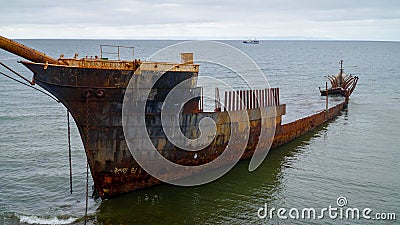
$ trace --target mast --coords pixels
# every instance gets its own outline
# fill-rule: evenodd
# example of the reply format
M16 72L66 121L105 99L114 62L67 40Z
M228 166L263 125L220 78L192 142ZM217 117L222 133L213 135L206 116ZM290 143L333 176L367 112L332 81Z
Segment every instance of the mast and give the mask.
M340 71L338 75L338 86L341 87L343 82L343 74L342 76L343 72L343 60L340 60Z
M339 64L340 62L340 71L342 74L343 70L343 60L340 60Z

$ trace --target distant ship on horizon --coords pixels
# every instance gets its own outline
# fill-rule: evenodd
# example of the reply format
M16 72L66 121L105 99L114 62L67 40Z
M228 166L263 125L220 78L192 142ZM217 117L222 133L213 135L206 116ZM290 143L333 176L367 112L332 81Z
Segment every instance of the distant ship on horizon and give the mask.
M246 44L259 44L259 40L253 39L248 39L241 41Z

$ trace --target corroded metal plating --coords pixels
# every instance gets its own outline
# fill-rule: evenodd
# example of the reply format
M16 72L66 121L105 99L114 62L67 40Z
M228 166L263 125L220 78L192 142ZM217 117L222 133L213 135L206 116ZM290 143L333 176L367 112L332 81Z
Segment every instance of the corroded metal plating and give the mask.
M325 90L320 90L320 92L322 96L331 95L341 95L347 97L349 97L353 92L354 91L357 84L359 78L358 76L348 75L344 72L343 67L343 60L341 60L340 63L340 70L338 74L334 75L328 75L327 78L330 82L331 86L328 90L327 86Z
M147 130L153 144L164 157L176 163L183 165L199 165L212 161L223 152L229 140L231 128L245 133L245 129L229 120L228 111L246 111L250 121L250 135L242 159L251 157L258 143L262 147L267 143L259 143L259 137L262 127L268 124L276 124L276 130L272 145L273 149L304 134L336 116L347 103L347 100L329 109L287 124L281 125L282 117L286 111L286 106L279 103L279 89L273 89L227 92L223 95L226 107L222 109L217 105L215 112L203 112L202 99L198 98L189 101L184 107L180 122L182 131L188 138L194 138L198 136L198 125L200 120L205 117L209 117L216 121L217 135L209 146L197 152L189 152L177 148L169 142L163 131L160 118L160 111L162 103L171 89L179 83L188 79L192 79L191 88L196 91L202 91L196 87L196 78L198 74L199 66L193 63L193 56L189 53L182 54L182 64L161 62L121 61L104 60L96 58L92 59L51 59L33 49L25 48L30 54L26 54L16 44L11 48L3 45L15 44L7 39L2 39L0 47L6 50L22 56L34 62L21 62L34 73L34 81L61 101L72 115L78 127L83 143L96 190L102 198L111 198L118 195L139 189L152 186L161 182L149 175L136 163L127 146L122 127L122 105L126 88L132 76L139 76L138 82L147 82L152 79L159 79L154 86L146 104L146 115L145 119ZM264 122L261 118L260 112L264 109L268 112L273 109L275 113ZM159 72L165 71L160 77Z

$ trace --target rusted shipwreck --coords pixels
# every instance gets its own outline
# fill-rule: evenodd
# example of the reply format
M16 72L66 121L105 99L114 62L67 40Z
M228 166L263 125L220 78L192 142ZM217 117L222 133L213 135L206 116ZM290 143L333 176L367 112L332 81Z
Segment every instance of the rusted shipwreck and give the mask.
M327 78L330 82L332 87L328 88L326 84L326 86L325 90L321 90L321 87L320 90L321 96L332 95L340 95L344 97L349 96L353 93L357 84L358 80L358 76L348 75L344 72L343 65L343 60L340 60L340 70L338 74L334 75L328 75Z
M197 77L199 70L199 65L193 63L191 55L184 55L182 63L144 62L137 60L128 61L120 60L106 60L99 58L63 58L55 59L24 45L0 36L0 48L20 56L28 60L20 62L33 72L33 79L30 84L37 84L53 95L66 107L73 117L79 130L84 146L95 188L102 199L111 198L128 192L162 183L144 171L135 160L129 150L124 135L122 121L122 105L126 88L132 76L152 76L157 69L161 68L167 64L172 68L163 74L153 88L157 94L149 96L146 108L146 125L155 147L169 160L182 165L199 165L212 161L223 152L229 139L230 133L221 128L230 125L216 123L218 133L212 143L196 153L181 150L170 143L163 132L159 119L160 113L154 105L162 103L171 89L184 80ZM218 107L212 112L203 112L202 98L194 98L185 104L182 111L181 127L194 127L190 129L182 129L187 137L192 137L197 130L196 125L201 118L210 117L216 121L225 120L229 111L240 111L245 112L249 115L250 123L250 133L242 159L249 158L254 152L263 125L260 116L260 111L267 111L273 106L276 113L273 119L276 127L271 148L275 148L288 142L306 133L336 116L347 104L348 96L339 104L290 123L282 124L281 119L286 111L286 105L280 103L278 87L259 90L243 90L225 93L225 107ZM233 96L239 96L244 100L239 103ZM196 90L196 82L187 89ZM257 97L260 101L254 101Z

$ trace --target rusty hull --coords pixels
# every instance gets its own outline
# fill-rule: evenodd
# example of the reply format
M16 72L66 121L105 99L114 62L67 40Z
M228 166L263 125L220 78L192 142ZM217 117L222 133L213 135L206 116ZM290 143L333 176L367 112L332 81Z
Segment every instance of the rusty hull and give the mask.
M211 144L202 150L195 153L182 150L177 148L168 141L161 126L160 113L161 106L170 90L183 80L192 79L186 88L195 91L199 91L196 81L198 74L199 66L193 63L193 53L181 53L181 64L162 62L142 62L138 60L127 61L115 60L104 60L97 57L78 59L77 55L72 59L53 59L45 54L14 41L0 36L0 48L34 62L21 62L34 73L34 82L45 89L61 101L66 107L74 118L81 136L95 187L101 198L106 199L132 191L162 183L148 174L136 163L127 146L124 135L122 124L122 105L127 85L133 76L143 82L149 82L158 79L153 88L149 97L146 102L146 121L147 130L153 144L164 157L176 163L183 165L199 165L212 161L223 152L230 138L231 129L238 131L245 136L246 130L239 124L230 122L227 111L246 111L250 121L250 134L245 151L241 158L244 159L252 156L257 145L268 148L271 143L259 141L260 131L269 125L275 124L276 128L272 144L272 148L282 145L304 134L336 116L347 103L348 97L344 102L326 110L288 124L281 125L282 118L286 111L286 106L279 103L279 89L251 90L225 93L225 108L217 107L215 112L203 112L203 102L201 98L194 98L185 104L180 119L182 132L189 138L196 138L199 134L198 125L200 120L205 117L210 117L216 121L217 133ZM261 120L261 113L264 109L269 117L265 120ZM255 98L262 99L261 103L256 103ZM246 100L238 102L238 98Z
M136 163L127 146L122 127L122 105L126 87L132 76L151 76L155 72L172 65L168 63L158 63L134 61L133 62L77 59L60 59L68 65L25 62L21 62L34 73L34 81L55 96L68 108L78 127L84 146L96 190L103 199L111 198L128 192L162 183L148 174ZM223 152L229 140L231 125L226 111L218 112L203 112L199 105L200 99L195 99L187 104L181 117L182 130L187 137L196 137L198 129L198 121L205 117L210 117L217 121L217 135L212 144L197 153L197 157L193 157L195 153L178 149L170 143L163 132L160 120L159 106L164 100L170 89L184 80L197 77L199 67L185 55L185 63L173 65L158 81L153 88L155 93L149 98L146 107L146 122L148 133L155 147L168 159L182 165L199 165L212 161ZM240 109L247 110L250 120L250 135L245 152L241 159L251 157L257 144L261 128L260 110L268 110L268 107L276 107L277 116L271 119L276 121L276 131L272 146L274 148L290 141L302 135L336 116L345 105L346 101L329 109L293 122L288 124L281 125L281 116L285 114L286 106L277 102L276 106L257 107L252 109ZM195 88L197 82L193 81L190 88Z

